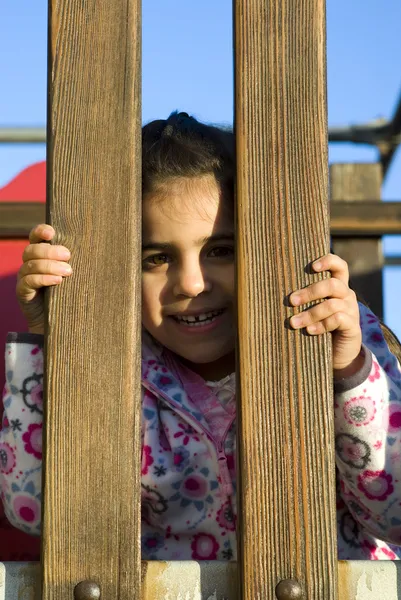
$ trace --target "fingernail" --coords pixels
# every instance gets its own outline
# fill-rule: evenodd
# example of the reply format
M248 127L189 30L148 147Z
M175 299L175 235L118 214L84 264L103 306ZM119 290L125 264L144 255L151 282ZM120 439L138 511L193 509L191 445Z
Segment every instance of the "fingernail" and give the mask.
M302 317L300 316L295 316L291 318L291 325L295 327L299 326L302 322Z
M319 261L317 261L313 263L313 267L318 270L322 268L322 263Z
M291 303L294 305L299 305L301 302L301 297L297 295L292 295L291 298Z

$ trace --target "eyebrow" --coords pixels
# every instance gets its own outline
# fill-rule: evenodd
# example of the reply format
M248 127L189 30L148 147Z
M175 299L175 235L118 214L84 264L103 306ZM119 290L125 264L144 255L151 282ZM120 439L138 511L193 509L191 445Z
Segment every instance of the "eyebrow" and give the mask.
M194 245L201 246L205 245L208 243L212 242L229 241L233 242L235 238L233 233L221 233L201 238L196 241ZM151 241L147 243L142 245L142 251L153 250L169 250L174 249L175 245L170 242L153 242Z

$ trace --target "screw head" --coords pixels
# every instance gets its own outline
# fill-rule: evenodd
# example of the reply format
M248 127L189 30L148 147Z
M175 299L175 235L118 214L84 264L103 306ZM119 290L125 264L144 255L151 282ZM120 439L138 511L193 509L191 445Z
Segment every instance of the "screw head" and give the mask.
M100 600L100 588L98 584L94 581L89 580L85 580L77 584L74 589L74 600Z
M276 588L275 592L277 600L303 600L304 598L301 586L297 580L293 579L288 579L280 581Z

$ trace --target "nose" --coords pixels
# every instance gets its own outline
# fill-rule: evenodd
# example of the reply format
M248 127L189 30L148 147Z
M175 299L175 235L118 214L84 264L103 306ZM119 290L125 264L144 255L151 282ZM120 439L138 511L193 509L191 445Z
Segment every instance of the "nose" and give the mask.
M211 290L211 283L208 278L206 273L198 259L196 260L186 261L186 263L181 265L177 271L176 280L174 283L174 296L196 297L202 293Z

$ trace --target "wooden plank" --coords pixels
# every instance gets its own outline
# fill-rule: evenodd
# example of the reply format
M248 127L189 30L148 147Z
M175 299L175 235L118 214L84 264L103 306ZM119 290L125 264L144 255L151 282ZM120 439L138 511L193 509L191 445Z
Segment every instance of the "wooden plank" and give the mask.
M387 235L401 235L401 202L380 202L372 200L367 200L356 203L351 201L330 202L331 219L330 224L330 231L332 236L341 237L367 237ZM0 206L0 238L25 237L34 226L45 221L45 203L3 202Z
M177 561L171 562L154 561L142 563L142 577L143 585L142 600L233 600L237 598L237 564L232 562L206 561L199 562L189 561L181 562ZM340 600L399 600L399 591L401 587L401 561L338 561L338 571L341 591ZM40 596L40 571L38 563L0 563L0 600L38 600Z
M334 201L330 202L331 214L331 225L330 229L332 237L369 237L387 235L401 235L401 202L383 202L368 199L356 202L344 200Z
M58 233L55 242L71 248L73 276L49 294L46 345L45 395L46 399L44 516L42 553L43 600L74 599L74 587L82 581L93 580L100 588L102 598L109 600L140 599L140 347L140 257L141 179L140 172L141 116L140 97L141 25L139 0L49 0L49 39L48 188L47 218ZM82 594L81 598L98 597Z
M334 252L347 261L349 265L352 285L357 294L368 303L373 312L379 317L383 319L383 281L382 270L384 262L381 239L374 237L363 239L351 239L351 234L349 238L333 238L332 244ZM382 170L380 163L356 163L354 164L333 164L330 169L330 179L331 201L353 203L358 204L366 200L379 199L381 195ZM376 202L381 207L380 200Z
M235 0L236 87L237 184L238 280L240 396L239 438L240 494L240 545L242 600L302 598L310 600L334 600L337 596L337 570L335 508L335 482L331 342L328 336L313 337L289 330L284 322L294 311L285 306L286 294L319 278L304 270L311 261L329 251L325 43L325 0L312 0L294 3L274 0ZM297 580L290 595L291 578Z
M46 214L46 205L42 202L0 202L0 239L20 237L28 237L30 231L37 224L45 222Z

